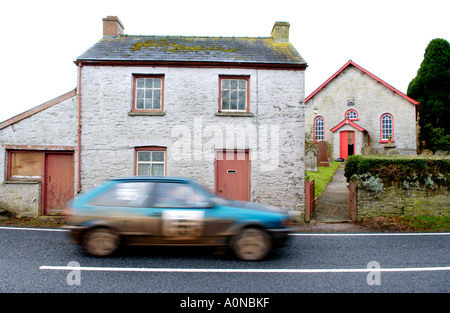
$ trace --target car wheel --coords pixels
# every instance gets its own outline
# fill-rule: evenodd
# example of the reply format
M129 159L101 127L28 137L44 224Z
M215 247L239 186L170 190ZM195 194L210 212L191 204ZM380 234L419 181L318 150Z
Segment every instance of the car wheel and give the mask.
M255 261L263 259L270 251L272 244L271 239L268 233L263 230L254 228L246 228L239 233L236 237L233 243L233 249L237 257L243 260L250 261Z
M94 228L87 233L84 245L85 248L88 253L95 256L106 256L110 255L116 251L119 246L119 237L116 232L111 229L105 228Z

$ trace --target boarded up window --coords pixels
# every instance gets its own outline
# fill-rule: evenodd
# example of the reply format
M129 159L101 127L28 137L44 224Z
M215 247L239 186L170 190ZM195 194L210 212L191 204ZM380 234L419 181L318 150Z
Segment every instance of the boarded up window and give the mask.
M42 171L42 153L24 152L11 152L11 158L10 179L40 179L43 174Z

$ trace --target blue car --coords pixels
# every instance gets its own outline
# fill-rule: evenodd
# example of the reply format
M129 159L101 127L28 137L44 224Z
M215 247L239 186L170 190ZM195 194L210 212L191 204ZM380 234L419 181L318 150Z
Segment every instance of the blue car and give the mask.
M69 203L65 211L67 227L75 244L82 245L89 254L96 256L107 256L115 252L120 245L190 245L213 246L232 249L239 259L253 261L263 259L275 247L283 245L292 229L292 222L287 213L280 209L249 202L228 200L215 196L191 179L160 177L132 177L110 180L88 193L81 195Z

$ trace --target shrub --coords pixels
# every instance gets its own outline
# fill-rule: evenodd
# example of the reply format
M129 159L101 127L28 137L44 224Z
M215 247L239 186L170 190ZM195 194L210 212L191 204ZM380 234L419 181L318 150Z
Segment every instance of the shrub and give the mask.
M367 176L366 174L361 177L362 178L363 178L362 184L363 188L369 191L374 193L375 195L379 195L383 190L383 184L380 178L376 176Z
M358 156L354 155L347 159L345 170L345 175L348 181L352 180L363 175L368 175L378 177L385 186L394 185L401 186L406 189L410 187L418 186L420 183L431 189L435 189L441 186L448 188L450 177L450 157L433 157L411 156Z

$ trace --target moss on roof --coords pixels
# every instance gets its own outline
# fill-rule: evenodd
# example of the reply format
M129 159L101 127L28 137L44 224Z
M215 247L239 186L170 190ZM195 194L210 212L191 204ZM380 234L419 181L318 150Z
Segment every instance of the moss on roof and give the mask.
M128 60L151 61L209 62L243 62L269 64L277 64L306 65L305 61L290 43L275 43L271 37L193 37L171 36L127 36L103 38L79 57L76 61L91 60Z

